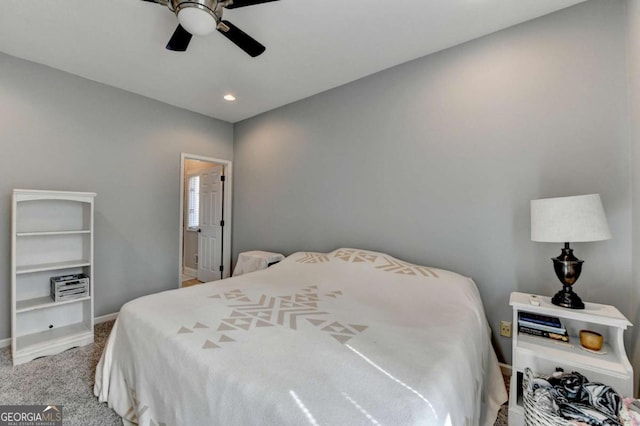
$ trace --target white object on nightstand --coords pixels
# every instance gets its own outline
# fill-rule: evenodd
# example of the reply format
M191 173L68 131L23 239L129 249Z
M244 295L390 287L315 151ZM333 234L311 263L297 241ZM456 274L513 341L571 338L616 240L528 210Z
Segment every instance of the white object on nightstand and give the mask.
M277 253L255 250L257 251L248 251L239 254L237 262L234 269L233 276L237 276L256 271L265 269L275 263L279 262L284 259L284 255Z
M522 397L522 374L527 366L536 374L549 374L555 371L556 367L560 367L567 371L576 371L582 373L591 381L604 383L611 386L623 397L633 395L633 370L624 349L623 334L627 327L632 325L618 309L612 306L592 303L587 303L584 310L562 308L551 303L550 297L537 296L539 305L533 305L530 294L513 292L509 300L513 310L513 324L517 326L519 312L527 312L559 318L570 337L570 342L566 343L520 333L515 328L512 340L512 374L510 386L509 411L509 426L524 425L524 413ZM605 343L600 354L582 350L578 335L581 328L597 331L605 336Z
M93 269L94 225L93 218L95 193L25 190L15 189L12 198L11 270L12 354L14 366L42 356L50 355L75 347L92 343L94 338L93 323ZM79 298L55 302L50 295L50 277L84 273L89 279L89 293Z

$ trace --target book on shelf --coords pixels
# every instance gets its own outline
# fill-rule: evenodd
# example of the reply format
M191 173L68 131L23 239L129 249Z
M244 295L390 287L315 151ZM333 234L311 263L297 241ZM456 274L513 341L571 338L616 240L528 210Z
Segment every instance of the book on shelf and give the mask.
M532 323L549 326L551 327L562 328L562 325L559 318L551 316L544 315L523 311L519 313L519 319Z
M569 342L569 337L567 333L555 333L533 328L528 327L519 325L518 330L519 332L525 334L555 340L565 342Z
M556 327L535 323L527 321L523 319L518 319L518 325L529 328L552 333L563 334L567 334L567 331L561 324L560 327Z

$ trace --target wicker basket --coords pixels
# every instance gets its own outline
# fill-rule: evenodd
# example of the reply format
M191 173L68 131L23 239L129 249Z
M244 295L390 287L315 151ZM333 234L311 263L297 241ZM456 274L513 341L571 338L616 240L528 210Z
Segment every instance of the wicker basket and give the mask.
M572 426L576 425L561 417L537 408L532 387L532 380L534 376L532 372L529 368L526 368L523 377L523 396L524 410L525 426Z

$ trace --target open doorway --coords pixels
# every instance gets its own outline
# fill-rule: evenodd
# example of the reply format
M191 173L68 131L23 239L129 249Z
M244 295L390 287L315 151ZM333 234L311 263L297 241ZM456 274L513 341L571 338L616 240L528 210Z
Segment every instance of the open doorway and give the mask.
M231 177L232 165L230 161L190 154L181 153L180 198L179 287L217 280L230 276L231 218Z

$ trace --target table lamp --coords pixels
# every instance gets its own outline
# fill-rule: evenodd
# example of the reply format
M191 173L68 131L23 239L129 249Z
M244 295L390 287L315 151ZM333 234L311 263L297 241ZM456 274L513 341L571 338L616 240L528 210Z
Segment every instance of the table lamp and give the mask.
M563 285L563 289L553 296L552 303L566 308L577 309L584 309L585 305L577 294L572 290L572 286L580 276L583 261L575 257L570 246L570 242L586 242L607 240L612 238L599 194L566 197L531 200L531 240L538 242L548 242L565 243L561 254L556 258L552 258L556 275Z

